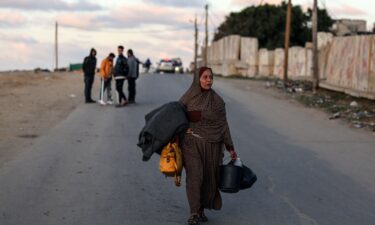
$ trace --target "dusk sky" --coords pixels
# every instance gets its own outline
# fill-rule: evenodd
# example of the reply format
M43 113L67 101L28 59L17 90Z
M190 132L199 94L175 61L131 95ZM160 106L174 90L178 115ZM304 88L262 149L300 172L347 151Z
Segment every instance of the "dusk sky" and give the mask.
M98 60L100 61L112 51L117 55L116 48L119 44L124 45L126 49L132 48L139 59L144 60L149 56L153 63L161 58L168 57L181 57L187 67L193 56L193 23L191 22L196 14L200 23L200 43L203 39L203 6L208 2L210 6L210 40L215 27L219 25L230 11L238 11L247 6L260 4L261 0L110 0L101 1L87 0L0 0L0 70L31 69L38 67L51 69L54 65L54 25L56 20L60 23L59 38L60 58L59 63L61 67L66 67L71 63L80 63L89 52L90 47L95 47L98 51ZM361 19L367 19L369 29L375 21L375 1L363 0L319 0L319 7L327 7L329 12L334 19L344 18ZM312 5L312 0L293 0L293 4L300 4L305 8ZM279 4L282 0L263 0L263 4L268 3Z

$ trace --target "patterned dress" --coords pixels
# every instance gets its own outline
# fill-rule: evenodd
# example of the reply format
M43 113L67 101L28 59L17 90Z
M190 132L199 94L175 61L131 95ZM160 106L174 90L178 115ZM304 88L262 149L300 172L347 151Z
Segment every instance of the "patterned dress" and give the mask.
M192 85L180 100L187 108L189 119L189 129L182 142L182 149L184 165L186 171L187 195L191 213L197 213L204 208L219 210L222 206L222 200L218 189L219 173L219 167L222 163L224 144L228 150L234 149L226 117L225 104L221 97L213 90L202 90L199 83L199 77L195 77Z

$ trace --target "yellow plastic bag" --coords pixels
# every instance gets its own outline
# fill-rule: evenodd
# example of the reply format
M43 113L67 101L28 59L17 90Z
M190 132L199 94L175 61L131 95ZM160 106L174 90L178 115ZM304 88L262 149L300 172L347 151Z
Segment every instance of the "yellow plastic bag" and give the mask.
M183 167L182 154L180 147L178 145L178 141L174 141L176 142L171 142L166 145L163 149L160 156L159 168L162 173L168 177L175 177L175 182L176 186L180 186L181 182L181 175Z

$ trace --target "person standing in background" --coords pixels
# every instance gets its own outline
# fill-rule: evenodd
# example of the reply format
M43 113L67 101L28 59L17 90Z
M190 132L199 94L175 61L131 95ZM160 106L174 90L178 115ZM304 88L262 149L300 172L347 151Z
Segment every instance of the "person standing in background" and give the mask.
M148 73L152 64L150 59L148 57L145 63L144 62L144 67L146 71L144 72Z
M114 79L115 77L116 85L116 89L118 96L118 105L115 107L119 107L127 105L128 101L123 91L123 86L124 82L128 75L129 71L128 62L127 63L127 58L123 55L124 47L120 45L119 47L118 45L118 57L116 61Z
M139 76L139 65L140 61L135 57L132 49L130 49L127 51L128 59L128 64L129 68L128 81L129 103L135 103L136 87L136 80Z
M94 81L95 75L96 66L97 62L96 55L97 53L95 49L93 47L90 51L90 52L89 56L85 57L84 60L82 67L84 74L84 79L85 87L84 91L85 97L85 102L88 103L95 103L95 102L91 97L92 86Z
M113 70L113 60L115 57L114 53L110 53L109 56L104 59L101 64L100 69L101 84L100 88L100 92L99 103L102 105L111 104L109 105L113 104L112 96L111 91L111 85ZM104 101L104 94L105 90L107 93L107 102Z

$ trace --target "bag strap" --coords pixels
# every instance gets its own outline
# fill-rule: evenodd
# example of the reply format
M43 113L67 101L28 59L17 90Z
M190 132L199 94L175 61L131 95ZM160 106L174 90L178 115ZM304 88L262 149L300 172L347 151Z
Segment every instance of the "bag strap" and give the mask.
M176 143L179 147L180 141L180 139L178 135L177 135L173 138L172 139L171 143Z
M179 176L176 174L175 173L174 182L175 180L175 184L177 187L181 186L181 176Z

